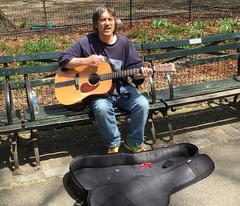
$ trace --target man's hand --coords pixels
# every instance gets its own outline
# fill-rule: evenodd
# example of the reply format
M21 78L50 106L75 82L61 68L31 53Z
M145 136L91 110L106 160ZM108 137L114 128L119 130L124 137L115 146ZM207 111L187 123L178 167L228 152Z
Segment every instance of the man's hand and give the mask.
M140 72L140 73L134 75L134 79L141 79L152 76L153 74L153 70L151 68L145 67L141 67Z
M104 60L101 56L97 55L92 55L87 57L86 58L86 65L90 66L91 67L98 67L100 63L104 61Z

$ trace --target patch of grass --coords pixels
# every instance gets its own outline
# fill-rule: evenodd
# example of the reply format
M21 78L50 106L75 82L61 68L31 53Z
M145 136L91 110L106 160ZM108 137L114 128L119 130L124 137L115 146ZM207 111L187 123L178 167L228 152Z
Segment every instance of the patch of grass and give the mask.
M162 18L159 18L155 20L151 23L151 26L156 27L156 35L155 35L153 40L157 40L159 41L164 40L179 39L181 36L181 32L182 34L183 29L182 27L177 25L173 23L172 23L166 19Z
M0 42L0 55L5 55L14 54L14 47L11 46L4 42Z
M216 32L224 34L227 33L236 32L238 28L240 25L240 19L234 18L226 18L220 21L218 21L214 24L218 27L218 31Z
M28 23L26 19L23 19L20 23L19 27L22 28L26 28Z
M41 40L37 40L27 41L23 46L23 52L26 53L32 54L42 52L47 52L56 51L57 49L57 45L54 39L39 39Z
M148 41L149 39L148 34L149 36L149 31L146 29L137 29L135 30L129 34L131 38L136 38L138 43L140 43Z
M158 27L159 28L166 29L172 27L173 24L166 19L162 18L159 18L155 20L150 24L154 27Z
M8 49L8 47L6 43L2 42L0 42L0 52L1 54Z
M209 22L192 22L194 23L187 24L185 28L186 38L199 38L205 36L207 28L211 25L210 24Z
M164 40L183 39L200 38L209 35L217 34L222 33L220 34L235 32L239 32L240 30L240 19L236 18L228 18L221 20L213 22L207 21L199 21L191 22L181 26L182 25L176 25L172 23L168 20L163 18L159 18L153 21L152 20L151 26L155 27L156 29L152 36L152 41L162 41ZM211 28L210 30L208 29Z

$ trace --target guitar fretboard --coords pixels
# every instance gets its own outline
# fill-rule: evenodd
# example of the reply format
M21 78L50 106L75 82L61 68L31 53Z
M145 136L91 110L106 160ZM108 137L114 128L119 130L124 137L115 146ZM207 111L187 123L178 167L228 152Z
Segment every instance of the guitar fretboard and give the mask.
M140 68L134 68L132 69L124 70L112 72L111 73L107 73L100 75L98 76L100 76L100 80L107 80L119 78L129 76L136 74L140 72Z

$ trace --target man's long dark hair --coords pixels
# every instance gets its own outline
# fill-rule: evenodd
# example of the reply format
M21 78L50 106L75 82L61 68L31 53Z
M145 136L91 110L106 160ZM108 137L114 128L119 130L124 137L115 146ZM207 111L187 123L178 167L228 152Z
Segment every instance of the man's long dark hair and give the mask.
M100 6L102 7L97 7L94 13L93 14L92 18L93 28L94 33L98 33L98 28L97 30L98 22L98 21L100 17L103 13L107 11L108 13L112 15L115 21L115 30L114 32L115 34L120 23L120 20L117 18L116 13L114 8L112 8L105 6Z

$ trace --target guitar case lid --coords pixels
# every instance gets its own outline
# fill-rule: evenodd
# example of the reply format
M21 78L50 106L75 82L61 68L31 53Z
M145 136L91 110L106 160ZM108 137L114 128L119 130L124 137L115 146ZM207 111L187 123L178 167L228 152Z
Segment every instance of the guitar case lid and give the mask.
M87 201L89 206L146 206L167 206L169 203L170 195L189 185L201 180L209 175L214 169L214 165L211 159L207 155L201 154L195 156L180 164L176 165L166 172L164 173L157 173L150 175L152 176L141 175L131 178L131 179L119 182L100 186L89 192L88 199Z
M72 160L70 164L68 179L68 190L70 189L74 195L74 199L80 202L81 201L87 205L91 206L100 205L98 206L107 205L126 205L128 201L132 202L136 198L134 195L134 190L138 196L151 193L152 194L145 198L144 204L139 204L138 200L137 202L131 205L158 205L159 200L158 196L161 196L161 205L167 205L171 194L188 185L198 181L211 173L214 169L214 164L210 158L206 155L199 155L198 149L194 144L183 143L135 154L124 153L120 153L108 155L81 155ZM127 188L125 191L125 187L134 189L133 190L132 194ZM149 191L147 193L144 186L145 184ZM150 204L153 200L154 204ZM115 203L119 201L119 204Z

